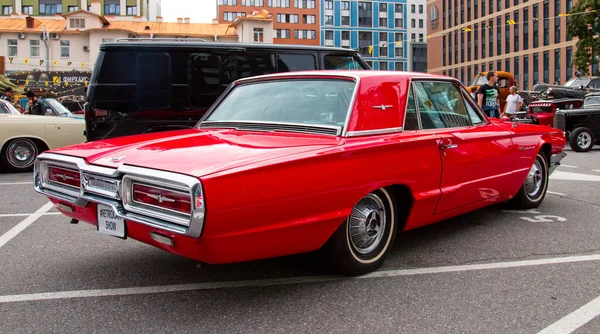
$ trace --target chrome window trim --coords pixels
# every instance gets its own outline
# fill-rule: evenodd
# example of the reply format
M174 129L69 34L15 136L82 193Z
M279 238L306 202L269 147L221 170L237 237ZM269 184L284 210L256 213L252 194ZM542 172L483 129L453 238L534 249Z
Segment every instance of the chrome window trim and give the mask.
M387 134L400 132L404 131L402 127L396 127L392 128L388 128L380 129L368 130L352 131L347 133L347 137L352 137L365 136L374 135Z
M293 126L328 130L332 130L336 132L336 136L339 136L341 133L341 127L339 126L319 124L294 123L282 122L272 122L250 121L204 121L199 124L199 128L228 128L227 124L232 124L231 128L239 129L233 126L235 124L248 124L257 125L278 126L276 125L285 126ZM316 133L311 131L304 131L298 130L298 132L311 133ZM262 131L273 131L268 129ZM260 131L262 130L251 129L256 131ZM285 130L278 130L281 131L287 131ZM222 124L223 126L218 126ZM211 125L216 125L213 127Z
M139 167L123 165L116 169L98 166L93 166L86 163L84 159L75 157L52 153L42 153L37 157L34 169L34 188L36 192L74 205L86 206L88 202L107 205L112 207L118 217L155 228L195 238L200 237L203 231L206 209L202 186L200 180L194 177L181 174ZM83 189L83 177L79 191L67 191L66 187L57 187L43 182L44 168L48 165L54 165L74 169L79 168L80 173L88 172L121 181L121 192L124 188L121 176L129 176L142 179L142 183L156 183L164 182L170 188L179 188L190 194L192 201L192 211L184 225L179 224L180 220L173 221L173 215L151 215L146 216L141 213L126 210L122 200L120 201ZM199 202L196 202L195 198L199 198Z
M422 130L421 120L419 111L418 110L418 105L416 102L416 98L415 93L413 88L412 79L409 79L409 83L408 87L404 113L404 117L402 125L403 129L403 131L418 131ZM408 102L409 94L411 91L413 96L413 100L415 103L415 108L416 116L418 123L418 129L414 130L413 129L409 130L404 130L405 127L406 117L408 109Z
M356 103L358 92L361 82L360 78L357 76L351 76L355 81L355 86L346 116L346 120L345 120L342 133L342 137L346 137L348 136L348 132L350 120L352 116L352 112Z

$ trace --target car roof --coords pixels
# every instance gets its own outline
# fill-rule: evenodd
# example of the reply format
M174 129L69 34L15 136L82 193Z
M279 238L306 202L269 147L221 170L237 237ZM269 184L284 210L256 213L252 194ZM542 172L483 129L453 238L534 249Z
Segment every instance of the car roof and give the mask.
M364 70L320 70L318 71L303 71L283 72L263 75L244 78L237 80L236 83L241 83L247 81L253 81L259 79L263 79L283 77L308 76L315 77L327 77L329 76L359 78L359 79L377 77L392 77L399 80L406 79L404 80L415 79L438 79L458 81L456 78L440 75L431 74L420 72L396 71Z
M272 44L270 43L238 43L216 42L186 41L162 41L158 39L154 40L147 40L141 39L138 41L129 40L125 41L105 43L101 44L100 50L105 50L129 48L173 48L196 49L209 48L213 49L218 48L234 48L257 49L286 50L292 51L296 50L323 51L347 53L353 54L358 52L352 49L336 47L301 45Z

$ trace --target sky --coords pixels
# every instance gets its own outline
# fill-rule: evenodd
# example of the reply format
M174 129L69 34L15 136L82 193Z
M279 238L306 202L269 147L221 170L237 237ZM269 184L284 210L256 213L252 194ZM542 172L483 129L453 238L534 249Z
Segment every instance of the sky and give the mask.
M172 22L176 22L178 17L184 18L189 17L191 23L211 23L213 18L216 18L217 0L162 0L162 13L163 21Z

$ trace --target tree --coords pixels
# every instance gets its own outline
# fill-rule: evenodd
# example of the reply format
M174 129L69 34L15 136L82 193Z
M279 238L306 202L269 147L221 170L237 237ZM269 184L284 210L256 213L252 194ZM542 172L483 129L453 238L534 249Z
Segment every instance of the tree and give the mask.
M600 40L599 36L600 30L600 0L579 0L573 7L569 13L569 21L567 27L567 34L578 38L576 49L572 62L569 66L574 66L580 71L582 75L589 75L591 65L598 64L600 52ZM597 71L596 76L600 73ZM579 14L585 12L585 14Z

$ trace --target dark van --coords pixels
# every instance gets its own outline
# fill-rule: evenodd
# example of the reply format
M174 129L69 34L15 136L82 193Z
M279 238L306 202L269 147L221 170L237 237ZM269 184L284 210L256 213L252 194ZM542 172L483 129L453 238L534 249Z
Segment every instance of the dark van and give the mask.
M370 69L354 49L310 46L177 41L143 40L137 41L125 40L101 45L99 54L88 89L85 107L86 135L89 141L128 135L177 129L193 126L216 100L231 82L240 78L279 72L328 69Z

